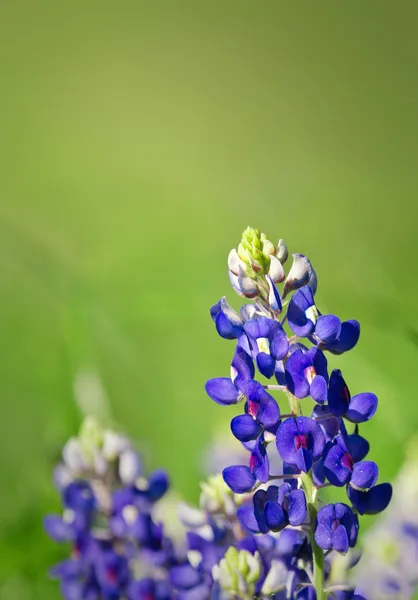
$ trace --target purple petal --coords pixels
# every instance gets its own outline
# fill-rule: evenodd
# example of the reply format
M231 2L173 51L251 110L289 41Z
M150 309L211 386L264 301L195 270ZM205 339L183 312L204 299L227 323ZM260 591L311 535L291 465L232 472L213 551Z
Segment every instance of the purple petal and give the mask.
M345 418L354 423L363 423L373 417L377 409L378 399L374 393L361 393L352 397L347 411L345 415Z
M254 377L255 371L253 360L240 346L237 346L231 365L231 379L237 388L245 395L247 390L247 382Z
M273 311L281 313L282 309L282 301L279 293L273 281L269 275L266 275L267 282L269 286L269 294L268 298L269 304Z
M303 417L290 418L286 419L279 427L276 438L276 444L278 452L284 461L292 465L297 465L297 450L300 448L302 440L306 445L307 449L311 452L313 462L319 459L324 449L325 443L325 437L319 425L310 417Z
M344 415L348 410L351 398L351 395L340 370L333 370L330 377L328 393L328 402L330 410L334 416L340 417Z
M224 377L220 378L214 378L207 381L205 385L205 390L209 397L217 403L223 405L237 404L241 398L241 393L231 380L231 379Z
M61 579L70 579L78 577L82 574L83 568L83 562L79 560L71 559L67 559L53 566L49 571L49 576Z
M316 527L314 535L317 545L323 549L327 550L332 547L332 533L331 529L322 523L318 523Z
M284 386L286 385L285 374L285 369L283 361L276 361L275 372L275 377L278 384L279 385Z
M303 490L298 489L290 492L288 499L288 505L287 510L289 522L292 526L296 526L300 525L305 521L307 514L307 507L305 494Z
M291 354L287 360L285 369L286 383L288 388L291 393L299 398L308 397L310 388L308 381L305 375L305 370L309 368L312 364L310 358L304 354L302 350L298 349Z
M251 454L250 459L250 469L257 479L263 483L267 482L269 478L269 461L268 457L262 436L260 436L257 441Z
M170 580L172 584L175 588L185 589L189 589L194 587L200 583L201 579L199 572L195 569L189 564L185 564L172 567L170 571Z
M376 486L365 492L356 490L350 487L347 488L347 493L350 500L358 511L360 515L366 514L371 515L378 514L387 508L392 496L392 486L388 483L384 483Z
M314 306L314 301L312 291L308 285L295 292L289 303L287 315L289 326L293 333L299 337L307 337L313 333L315 326L314 322L306 316L306 312L310 307Z
M347 447L354 463L358 462L363 460L368 453L370 448L369 442L361 436L357 434L352 434L346 437L346 441Z
M280 326L275 332L272 339L270 346L271 354L277 362L283 359L287 356L289 349L289 343L288 338L284 330Z
M249 467L245 466L231 466L225 468L222 473L224 481L233 492L240 494L251 491L256 482L256 478L251 471Z
M342 323L340 336L336 341L328 345L326 348L335 354L341 354L352 349L357 343L360 335L360 325L358 321L354 320L349 320Z
M267 317L258 317L246 322L244 326L244 330L248 336L254 339L263 338L268 338L273 335L276 329L280 328L280 324L276 321Z
M324 460L324 472L329 482L334 486L341 487L345 485L351 478L352 470L349 459L344 461L345 454L346 454L340 444L336 443L329 450Z
M257 366L261 374L265 377L269 379L273 376L275 371L276 363L275 359L269 354L263 352L259 352L256 357Z
M336 341L340 334L341 330L341 323L340 319L336 315L328 315L320 316L317 320L315 327L315 337L323 344L327 345Z
M346 529L343 525L339 525L333 533L332 540L334 550L342 554L347 554L349 547L349 541Z
M321 376L328 382L327 360L324 353L320 349L316 347L312 347L307 353L307 354L311 360L315 370L316 374Z
M237 330L232 324L224 313L220 311L215 319L215 323L216 329L218 333L222 338L231 340L237 338Z
M332 441L338 434L340 430L340 419L333 416L330 410L328 405L318 405L313 408L312 417L319 417L320 419L318 422L325 434L327 440ZM322 418L329 414L330 414L330 418Z
M327 400L327 396L328 388L326 380L321 376L317 375L312 382L310 386L310 395L315 402L322 404Z
M264 515L267 526L269 530L277 532L284 528L287 525L287 521L285 513L281 505L276 502L272 501L268 501L265 506Z
M258 422L267 428L274 428L280 420L280 409L275 399L269 394L266 391L260 383L252 379L248 384L248 402L250 414L256 418Z
M245 505L238 508L237 512L237 516L241 524L248 532L253 533L260 533L259 526L255 517L253 507L250 503L249 505Z
M231 430L233 434L239 441L246 442L256 439L260 434L262 432L262 428L256 420L252 416L248 415L240 415L233 418L231 422Z
M376 484L378 477L378 468L376 464L372 461L361 461L354 465L350 484L356 488L363 490L371 488Z
M312 467L312 455L310 451L302 447L297 450L296 455L296 465L302 472L308 473Z
M44 528L47 534L55 541L60 542L71 540L75 539L75 532L71 525L63 520L61 516L55 515L49 515L44 518Z

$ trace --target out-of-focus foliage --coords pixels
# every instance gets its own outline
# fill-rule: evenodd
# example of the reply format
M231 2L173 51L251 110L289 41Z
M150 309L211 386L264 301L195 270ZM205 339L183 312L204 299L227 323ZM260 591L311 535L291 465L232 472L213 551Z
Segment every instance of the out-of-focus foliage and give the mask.
M342 318L359 318L364 332L357 349L347 357L345 370L353 392L370 389L378 393L381 407L366 433L372 444L371 459L379 457L381 481L394 476L402 461L405 441L418 425L416 378L418 356L416 312L417 195L417 9L386 2L348 5L343 3L300 4L237 2L200 4L184 2L61 3L20 1L3 3L0 9L0 111L2 142L0 146L0 377L1 385L0 442L1 495L0 598L25 600L57 598L57 589L45 579L45 568L60 556L41 530L41 516L58 505L49 479L61 445L77 428L79 419L74 399L74 380L81 372L98 372L117 422L150 449L150 464L171 469L176 487L187 496L197 498L200 451L219 427L220 413L204 394L203 383L222 369L232 351L227 342L220 344L208 315L208 307L222 295L227 284L226 257L247 224L255 224L270 236L284 237L290 246L310 255L322 283L318 291L321 307L332 306Z

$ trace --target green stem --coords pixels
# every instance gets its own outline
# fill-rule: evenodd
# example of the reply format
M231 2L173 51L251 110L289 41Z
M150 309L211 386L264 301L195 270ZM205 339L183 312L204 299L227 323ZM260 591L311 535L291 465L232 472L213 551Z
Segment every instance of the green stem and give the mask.
M310 533L310 538L313 554L313 583L316 593L316 600L325 600L326 597L324 589L324 555L323 551L316 543L314 535L314 530L317 514L317 490L313 482L312 473L302 474L302 485L306 495L309 515L311 524Z

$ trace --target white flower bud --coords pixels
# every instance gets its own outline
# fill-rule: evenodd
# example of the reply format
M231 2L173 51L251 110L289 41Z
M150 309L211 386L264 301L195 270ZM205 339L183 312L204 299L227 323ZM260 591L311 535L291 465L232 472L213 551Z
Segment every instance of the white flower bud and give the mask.
M119 476L122 482L126 485L131 485L135 483L141 472L141 466L138 454L130 448L121 453L119 460Z
M285 272L282 263L274 256L270 256L270 262L269 275L274 282L277 283L282 282L285 278Z

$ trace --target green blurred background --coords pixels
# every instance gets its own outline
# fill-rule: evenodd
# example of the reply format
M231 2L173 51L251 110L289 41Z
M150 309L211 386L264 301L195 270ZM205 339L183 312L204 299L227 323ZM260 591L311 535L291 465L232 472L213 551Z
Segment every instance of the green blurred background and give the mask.
M202 390L206 378L227 373L233 345L217 337L207 311L224 293L233 299L226 272L226 255L248 223L261 229L276 241L283 236L292 250L309 254L319 275L320 308L362 320L362 336L357 349L339 360L353 392L373 390L380 396L380 409L366 430L383 479L393 479L404 458L406 443L418 426L417 221L418 58L417 9L401 3L286 2L119 2L47 3L19 0L0 4L0 170L0 380L1 384L0 447L1 492L0 597L4 600L57 599L57 586L46 579L45 569L63 553L42 533L42 514L59 506L49 477L63 443L78 428L79 414L74 399L74 378L86 369L98 373L109 397L113 416L122 429L149 447L149 465L169 468L177 489L191 500L197 499L201 451L222 428L227 429L230 412L211 403Z

